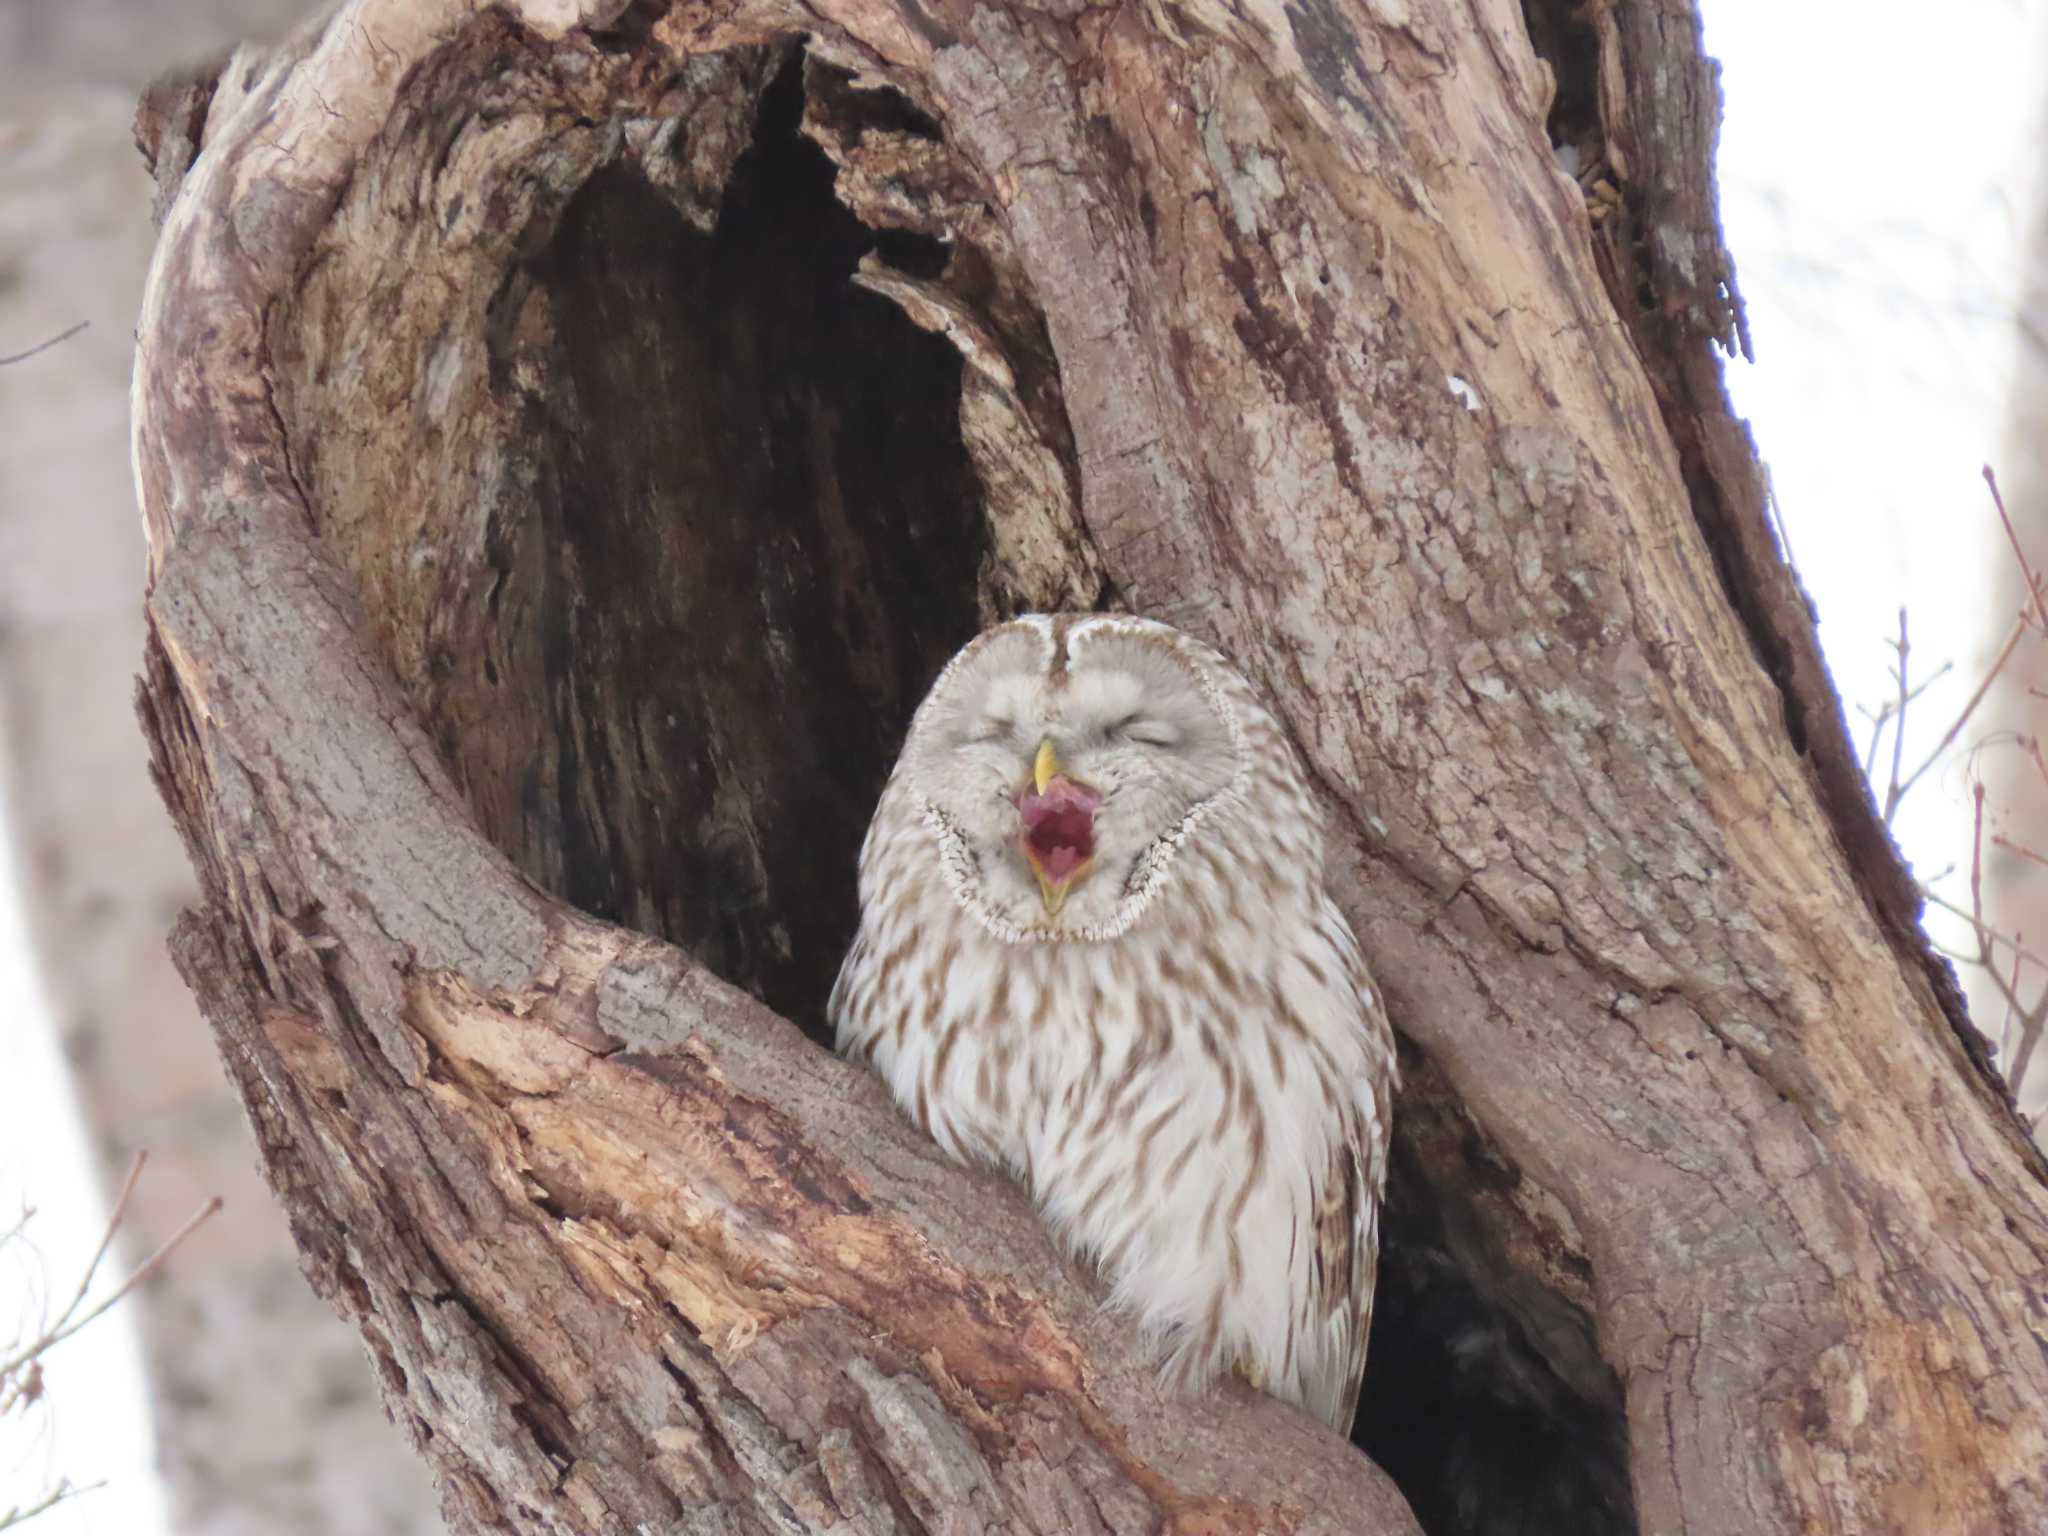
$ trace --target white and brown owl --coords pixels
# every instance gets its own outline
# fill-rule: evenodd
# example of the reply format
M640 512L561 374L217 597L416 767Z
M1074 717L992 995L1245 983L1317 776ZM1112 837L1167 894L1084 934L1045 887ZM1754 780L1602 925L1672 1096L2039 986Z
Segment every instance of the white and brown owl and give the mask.
M995 1161L1023 1179L1055 1233L1076 1253L1096 1259L1177 1380L1193 1383L1230 1369L1346 1430L1357 1400L1374 1286L1394 1062L1390 1033L1352 932L1325 889L1321 822L1290 744L1249 683L1214 650L1159 622L1120 616L1028 616L984 632L953 658L920 706L869 829L860 859L861 925L829 1004L840 1050L874 1065L904 1108L949 1154Z

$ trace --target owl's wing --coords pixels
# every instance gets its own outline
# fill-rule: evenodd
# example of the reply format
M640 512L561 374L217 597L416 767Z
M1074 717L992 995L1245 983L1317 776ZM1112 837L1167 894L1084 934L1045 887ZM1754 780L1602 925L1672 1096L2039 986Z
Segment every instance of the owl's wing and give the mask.
M1379 1208L1385 1192L1388 1117L1396 1072L1391 1030L1353 934L1332 907L1322 927L1340 963L1364 1038L1363 1070L1345 1099L1327 1173L1314 1193L1316 1256L1314 1303L1329 1334L1335 1358L1345 1364L1341 1417L1335 1426L1347 1433L1357 1402L1368 1346L1379 1245Z
M1362 1379L1370 1322L1378 1252L1378 1177L1364 1162L1377 1152L1365 1144L1358 1121L1350 1117L1334 1148L1330 1168L1316 1196L1315 1302L1338 1356L1348 1367L1340 1401L1345 1405L1338 1431L1348 1434Z

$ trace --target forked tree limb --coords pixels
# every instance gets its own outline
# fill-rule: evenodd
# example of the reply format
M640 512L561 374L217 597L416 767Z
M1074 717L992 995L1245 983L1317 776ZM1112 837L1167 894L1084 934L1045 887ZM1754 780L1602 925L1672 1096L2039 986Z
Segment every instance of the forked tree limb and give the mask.
M2048 1519L2047 1207L2038 1167L1928 966L1855 768L1705 343L1734 325L1704 172L1707 85L1688 12L1598 12L1540 63L1518 6L1499 3L1087 9L881 3L696 5L357 1L278 56L232 58L199 115L205 149L170 204L140 333L136 465L152 545L147 730L208 896L177 937L319 1287L365 1330L391 1405L438 1467L457 1527L484 1530L1412 1530L1386 1479L1302 1416L1245 1391L1172 1399L1003 1180L949 1167L853 1072L691 956L797 1007L813 994L833 874L787 844L814 786L842 831L860 783L832 765L886 743L924 659L978 609L1117 598L1216 639L1273 691L1337 817L1345 897L1431 1089L1487 1159L1465 1192L1502 1254L1504 1302L1562 1378L1618 1377L1642 1530L2024 1529ZM728 242L764 228L763 261L799 244L758 210L766 120L800 83L802 133L838 167L837 196L887 241L817 314L720 316L674 296L753 291ZM860 459L858 438L928 422L932 349L897 335L884 300L959 352L955 447L902 462L903 526L872 532L896 485ZM845 344L820 369L896 350L894 418L765 366L828 330ZM771 466L826 465L785 501L770 480L733 524L703 510L758 473L710 389L770 402ZM1622 189L1600 220L1555 158L1546 120L1576 58L1586 131ZM778 598L789 562L732 566L787 530L846 579ZM775 701L840 664L863 709L813 717ZM932 522L964 465L980 499L955 554ZM678 881L664 852L680 818L719 877ZM746 621L744 567L760 579L765 654L722 646ZM584 916L542 886L685 940L688 951ZM923 560L963 575L920 610Z

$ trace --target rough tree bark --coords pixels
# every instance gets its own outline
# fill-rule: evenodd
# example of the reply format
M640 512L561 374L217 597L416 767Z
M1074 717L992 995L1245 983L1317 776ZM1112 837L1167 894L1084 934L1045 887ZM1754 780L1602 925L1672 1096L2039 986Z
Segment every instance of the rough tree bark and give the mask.
M876 1085L805 1040L852 920L852 851L909 709L940 659L990 614L1022 606L1128 604L1214 638L1273 692L1329 801L1345 899L1388 994L1407 1058L1385 1288L1361 1431L1432 1533L1475 1527L1474 1492L1524 1476L1612 1531L2020 1531L2048 1525L2048 1195L1856 772L1803 603L1766 532L1751 445L1727 413L1714 352L1740 324L1707 174L1716 98L1690 10L1429 0L1155 7L789 0L353 0L321 34L153 98L143 130L171 204L143 318L135 443L152 558L143 718L207 893L174 942L247 1103L315 1284L357 1323L461 1530L1412 1530L1384 1475L1302 1416L1243 1391L1170 1400L1001 1179L948 1167L888 1110ZM1513 1400L1505 1440L1466 1434L1480 1398ZM1442 1436L1402 1429L1448 1383Z

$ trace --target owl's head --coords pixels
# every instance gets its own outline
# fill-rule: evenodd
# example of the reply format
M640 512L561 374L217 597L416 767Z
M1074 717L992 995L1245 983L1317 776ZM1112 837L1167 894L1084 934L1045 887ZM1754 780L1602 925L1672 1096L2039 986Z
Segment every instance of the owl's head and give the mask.
M1116 937L1138 922L1170 874L1182 847L1244 795L1250 758L1228 685L1236 676L1215 652L1164 624L1123 616L1032 615L989 629L963 649L943 671L915 717L897 774L937 840L936 857L955 897L999 937L1019 942Z

